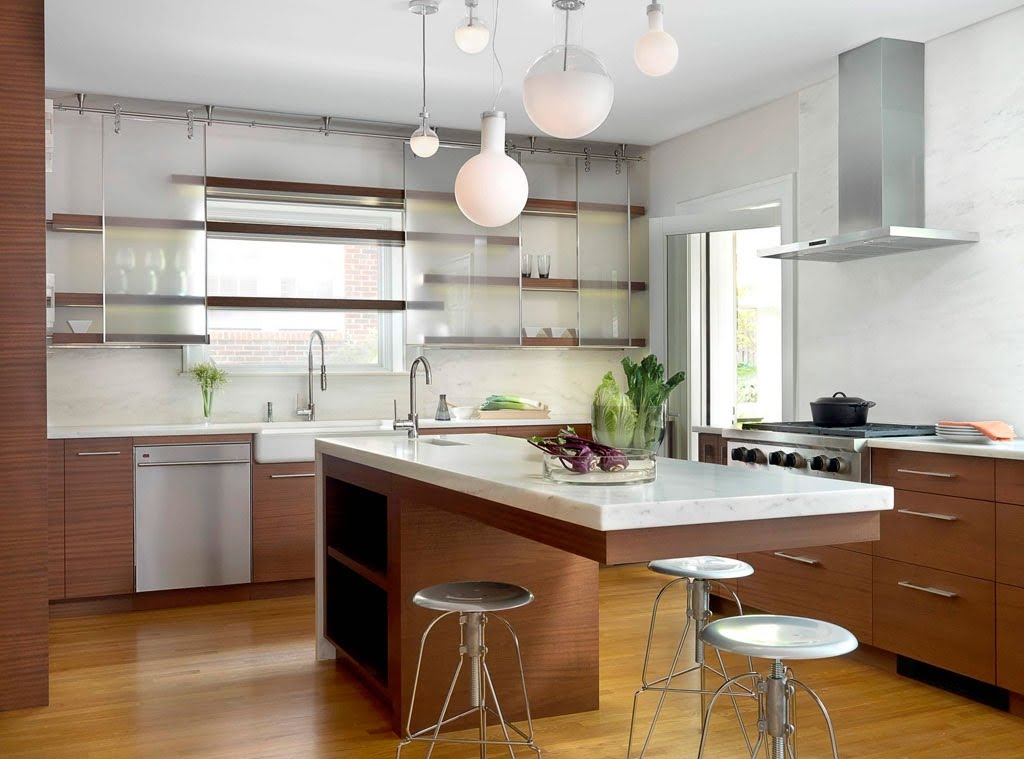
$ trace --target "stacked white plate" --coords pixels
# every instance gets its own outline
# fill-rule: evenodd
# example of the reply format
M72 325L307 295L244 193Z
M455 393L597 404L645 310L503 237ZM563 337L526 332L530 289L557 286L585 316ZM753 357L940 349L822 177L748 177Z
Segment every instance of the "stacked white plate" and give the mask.
M940 423L935 425L935 432L938 437L947 440L960 443L986 443L991 442L989 438L979 431L972 427L952 425L944 425Z

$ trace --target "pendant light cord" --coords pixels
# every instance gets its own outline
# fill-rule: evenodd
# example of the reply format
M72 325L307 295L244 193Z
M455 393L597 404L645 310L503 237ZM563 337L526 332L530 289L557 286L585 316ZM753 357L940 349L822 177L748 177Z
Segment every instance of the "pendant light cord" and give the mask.
M426 14L421 15L422 27L422 42L421 46L422 60L422 65L421 69L422 75L422 104L421 113L427 113L427 92L426 69L426 53L425 49L426 41ZM421 116L421 120L426 126L426 118Z
M567 71L568 42L570 18L569 14L570 12L568 8L565 9L565 30L563 48L563 72Z
M503 87L503 69L497 54L496 43L499 27L500 0L495 0L494 7L494 28L491 41L492 57L492 62L497 68L499 76L499 83L494 95L491 110L493 111L497 110L497 103ZM492 66L492 89L494 89L494 66Z

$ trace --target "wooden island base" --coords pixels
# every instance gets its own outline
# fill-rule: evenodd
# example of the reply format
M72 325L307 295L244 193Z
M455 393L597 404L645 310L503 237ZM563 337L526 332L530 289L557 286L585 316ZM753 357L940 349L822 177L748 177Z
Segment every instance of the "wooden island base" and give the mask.
M723 553L877 539L879 515L872 512L602 532L322 454L318 482L318 658L346 660L391 706L393 730L403 733L411 699L421 635L436 613L413 606L410 599L417 590L436 583L460 580L498 580L527 586L537 597L531 605L504 614L520 637L532 713L535 718L596 710L599 705L599 631L598 566L705 553ZM414 731L436 721L458 657L459 634L456 614L436 626L427 644L412 727ZM515 721L525 717L511 641L503 625L493 618L487 628L488 660L504 713ZM468 686L454 696L450 715L466 709Z

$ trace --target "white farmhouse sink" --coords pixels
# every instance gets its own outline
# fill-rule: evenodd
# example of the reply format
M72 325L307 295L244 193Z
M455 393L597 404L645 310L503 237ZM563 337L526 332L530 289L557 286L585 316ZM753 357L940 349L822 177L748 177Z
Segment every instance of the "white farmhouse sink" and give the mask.
M273 423L254 435L254 457L257 463L310 462L314 460L315 439L326 437L381 435L407 435L404 431L393 431L391 420L349 420L343 421L296 422Z

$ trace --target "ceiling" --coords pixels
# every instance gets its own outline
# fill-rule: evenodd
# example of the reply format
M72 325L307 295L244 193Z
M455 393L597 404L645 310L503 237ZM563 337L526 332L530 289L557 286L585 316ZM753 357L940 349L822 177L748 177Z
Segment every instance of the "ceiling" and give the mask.
M103 0L46 0L46 76L48 88L412 124L420 108L420 18L409 13L407 0ZM836 54L881 36L926 41L1021 5L1019 0L664 0L667 30L679 40L681 60L673 73L658 80L642 76L631 59L634 40L645 30L645 0L590 0L584 11L583 42L603 59L616 84L616 100L610 117L591 138L618 143L653 144L784 95L834 74ZM489 109L493 98L490 52L469 57L453 46L452 31L464 13L463 0L441 0L441 11L427 19L428 101L433 124L440 127L478 128L480 111ZM537 134L521 104L521 80L532 61L555 42L551 0L501 0L497 47L505 72L505 86L497 106L508 112L510 133ZM493 27L493 0L480 0L480 14Z

